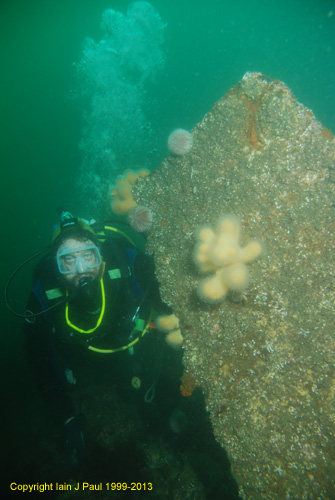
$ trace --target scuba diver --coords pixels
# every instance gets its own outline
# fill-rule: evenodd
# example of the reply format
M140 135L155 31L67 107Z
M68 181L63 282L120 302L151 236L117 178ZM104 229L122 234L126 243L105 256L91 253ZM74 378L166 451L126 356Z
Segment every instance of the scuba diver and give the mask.
M64 211L61 215L61 221L53 231L51 250L38 263L34 270L32 291L27 306L24 325L28 354L40 388L49 408L59 424L63 426L66 443L72 464L78 464L85 460L87 455L82 429L81 405L77 404L72 392L88 379L101 381L107 385L111 383L111 373L120 382L120 366L133 366L141 367L141 377L152 376L153 360L148 360L147 337L156 338L155 342L163 343L158 334L145 335L154 325L155 315L171 315L171 310L160 298L152 259L138 250L125 233L114 228L109 228L115 237L106 237L106 230L94 231L91 224Z

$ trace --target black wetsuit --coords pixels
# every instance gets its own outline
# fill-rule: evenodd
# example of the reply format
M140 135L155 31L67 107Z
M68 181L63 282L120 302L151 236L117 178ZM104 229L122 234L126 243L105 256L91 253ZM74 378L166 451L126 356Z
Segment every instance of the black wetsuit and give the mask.
M96 289L90 297L78 296L68 302L68 322L66 318L66 306L64 302L54 309L36 317L33 321L25 321L25 329L28 353L40 387L48 403L53 414L62 423L78 411L73 408L73 398L69 398L69 391L87 380L96 378L102 385L110 383L113 377L118 376L120 364L124 366L132 362L132 366L142 367L146 364L148 370L154 363L153 359L150 364L145 358L145 349L149 337L155 337L154 342L163 342L159 333L147 333L141 337L144 326L150 321L152 306L161 314L167 314L172 311L160 301L157 281L154 275L153 263L151 258L124 244L121 240L108 239L101 245L101 254L106 266L102 280L105 296L105 310L100 325L91 333L79 332L71 327L71 323L78 328L86 331L95 328L101 315L102 293L100 281L97 281ZM65 296L66 291L57 269L55 259L49 256L43 259L36 267L33 279L33 289L26 309L35 313L46 309L63 298L58 294ZM110 354L97 352L89 349L116 350L125 346L138 337L139 341L133 346L134 352L132 356L127 348L116 353ZM134 317L139 310L141 328L136 329Z

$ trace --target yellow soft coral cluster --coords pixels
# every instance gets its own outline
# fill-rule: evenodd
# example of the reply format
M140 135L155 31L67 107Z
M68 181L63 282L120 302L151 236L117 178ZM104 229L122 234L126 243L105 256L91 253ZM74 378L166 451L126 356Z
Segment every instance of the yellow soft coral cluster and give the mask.
M211 276L200 281L197 291L200 298L207 301L221 301L229 290L240 291L244 290L248 286L249 280L249 274L246 263L253 261L261 254L262 248L259 242L255 241L251 241L243 248L239 245L240 229L240 221L236 216L230 215L225 215L219 219L215 230L208 226L204 226L199 229L197 235L198 242L195 247L194 256L194 260L196 264L201 272L214 272Z
M183 337L180 330L179 325L179 320L174 314L170 314L172 315L159 316L155 319L155 323L158 330L165 334L165 340L169 346L178 351L182 346L183 342Z
M128 212L137 205L132 195L132 189L135 183L139 177L145 177L150 174L148 170L140 170L136 171L128 170L123 177L117 180L116 185L112 187L111 192L111 207L113 212L120 215L128 213Z

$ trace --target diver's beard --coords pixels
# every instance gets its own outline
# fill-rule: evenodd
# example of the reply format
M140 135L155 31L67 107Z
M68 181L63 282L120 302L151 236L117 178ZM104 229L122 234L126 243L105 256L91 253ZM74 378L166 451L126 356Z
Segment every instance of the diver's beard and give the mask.
M98 274L85 274L81 277L77 277L76 281L64 281L65 286L68 290L70 296L70 300L80 301L87 302L93 302L96 300L101 298L100 289L100 282L102 278L105 268L105 264L103 263L99 270Z
M65 285L68 290L70 298L70 301L75 300L84 301L88 301L93 300L99 296L99 290L100 276L86 275L79 279L77 283L66 282Z

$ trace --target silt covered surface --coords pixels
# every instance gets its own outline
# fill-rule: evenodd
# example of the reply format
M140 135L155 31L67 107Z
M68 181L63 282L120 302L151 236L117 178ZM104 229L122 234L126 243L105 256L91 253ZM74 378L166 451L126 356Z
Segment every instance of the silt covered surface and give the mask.
M134 194L139 204L147 206L153 213L154 221L147 243L148 252L154 255L162 298L172 306L180 321L184 342L184 371L203 389L216 438L228 453L234 475L239 485L241 497L247 499L307 499L335 497L334 395L335 391L334 272L334 230L335 196L334 181L335 137L319 123L311 111L299 103L284 83L256 73L247 73L213 108L193 130L193 149L184 156L167 158L157 170L137 183ZM196 229L203 224L214 225L222 214L234 214L241 219L241 247L252 238L262 242L263 254L248 266L251 274L250 284L242 294L229 294L219 303L203 302L195 292L202 277L193 261Z

